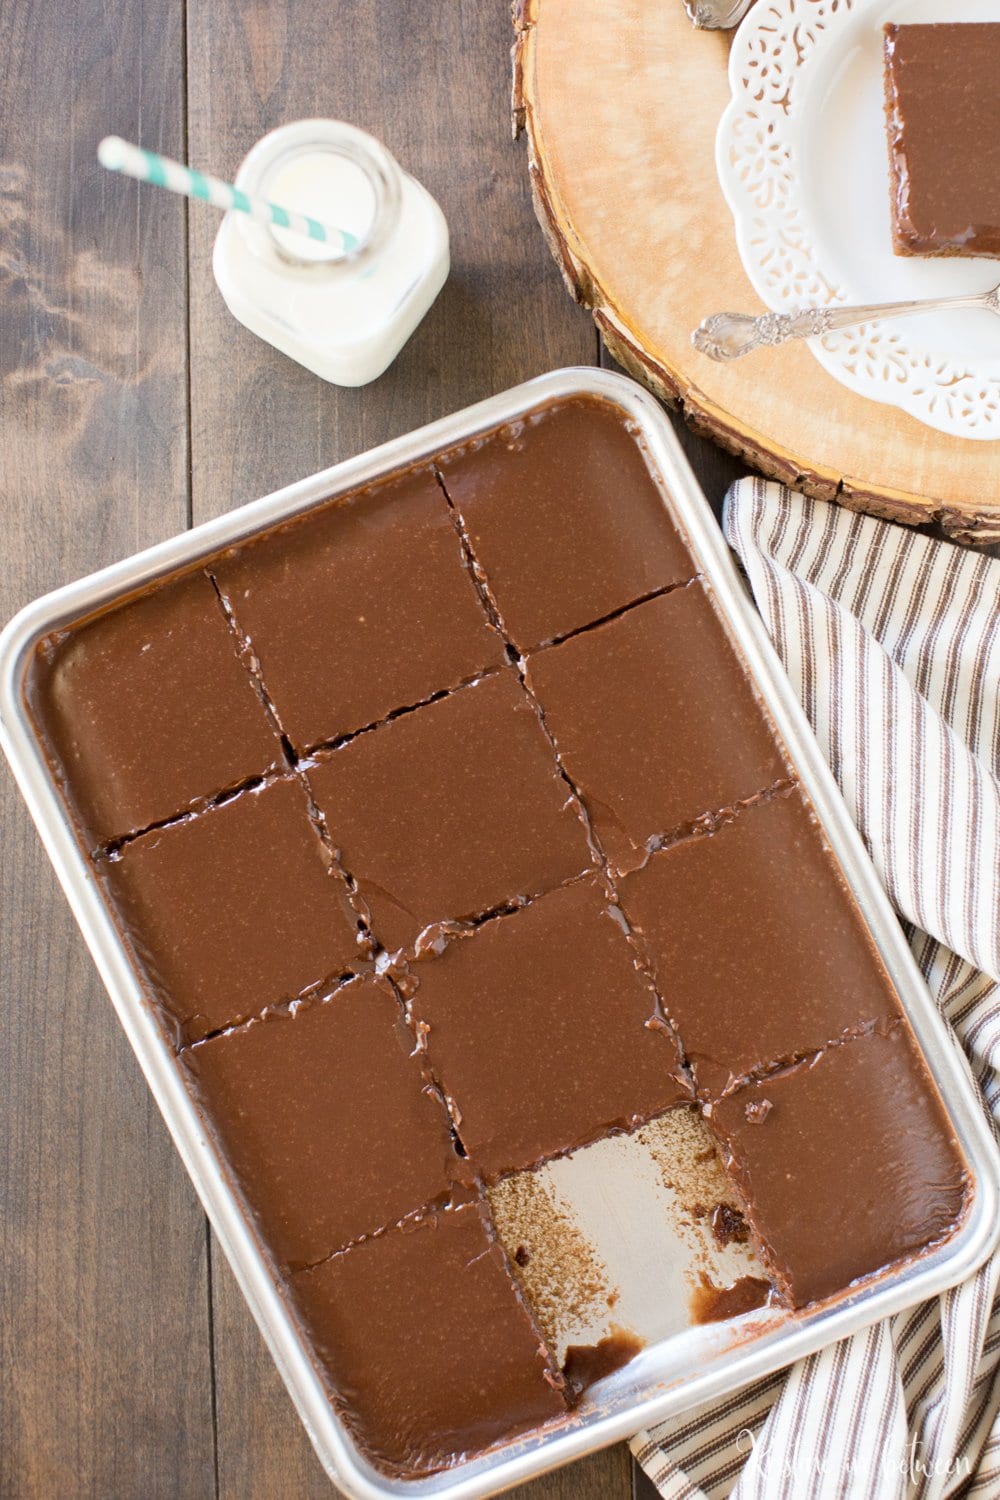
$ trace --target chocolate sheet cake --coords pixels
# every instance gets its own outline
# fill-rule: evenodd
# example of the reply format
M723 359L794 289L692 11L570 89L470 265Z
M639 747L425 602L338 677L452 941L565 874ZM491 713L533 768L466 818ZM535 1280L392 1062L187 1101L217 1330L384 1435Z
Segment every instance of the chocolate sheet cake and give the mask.
M887 24L884 29L885 109L889 149L893 238L898 255L1000 257L1000 23Z
M876 949L632 428L614 404L582 396L556 403L384 482L322 504L46 640L30 671L26 695L73 824L217 1148L349 1428L378 1465L398 1476L429 1472L567 1415L580 1391L556 1366L497 1238L486 1191L500 1179L677 1108L701 1109L719 1139L771 1276L791 1308L834 1294L945 1238L962 1218L966 1167Z

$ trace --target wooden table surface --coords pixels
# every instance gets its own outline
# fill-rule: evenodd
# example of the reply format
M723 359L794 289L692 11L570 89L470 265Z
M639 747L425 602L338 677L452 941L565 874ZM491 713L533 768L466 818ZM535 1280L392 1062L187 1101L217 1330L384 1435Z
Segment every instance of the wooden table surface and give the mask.
M263 493L549 368L601 360L592 322L566 296L530 210L523 150L508 135L510 17L506 0L186 0L14 0L0 7L0 508L0 617L37 595ZM295 1500L332 1493L218 1249L5 767L2 773L0 1051L0 1495L6 1500L247 1500ZM452 229L453 270L445 292L392 369L369 389L339 392L244 331L226 312L209 272L215 213L103 173L95 159L96 141L109 131L229 175L258 136L280 123L309 115L339 116L374 132L439 199ZM648 1490L620 1446L519 1491L534 1500L621 1500ZM732 461L687 434L686 447L714 505L737 470Z

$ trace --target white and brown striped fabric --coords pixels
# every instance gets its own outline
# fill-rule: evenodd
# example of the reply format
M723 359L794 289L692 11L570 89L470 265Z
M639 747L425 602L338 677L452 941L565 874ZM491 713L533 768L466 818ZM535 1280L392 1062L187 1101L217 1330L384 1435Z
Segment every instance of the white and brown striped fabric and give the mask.
M964 1046L996 1129L1000 1113L1000 562L757 480L744 480L728 496L723 524L761 614L910 938L931 990ZM634 1438L633 1451L663 1496L679 1500L933 1500L951 1496L1000 1497L1000 1257L955 1291L849 1339L710 1408L693 1412Z

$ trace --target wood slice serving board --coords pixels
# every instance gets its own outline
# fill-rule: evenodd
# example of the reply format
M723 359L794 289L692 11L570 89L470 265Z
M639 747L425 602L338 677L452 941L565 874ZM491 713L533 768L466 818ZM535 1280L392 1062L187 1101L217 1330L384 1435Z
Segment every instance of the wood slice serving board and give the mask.
M946 436L890 406L869 401L837 383L802 345L788 345L724 366L693 350L689 332L713 310L763 310L739 260L730 216L713 166L716 128L729 96L727 34L694 31L680 0L515 0L514 123L527 134L531 180L538 216L573 296L590 308L610 351L626 369L684 412L689 422L767 474L812 494L907 523L936 523L955 539L981 545L1000 541L1000 443Z

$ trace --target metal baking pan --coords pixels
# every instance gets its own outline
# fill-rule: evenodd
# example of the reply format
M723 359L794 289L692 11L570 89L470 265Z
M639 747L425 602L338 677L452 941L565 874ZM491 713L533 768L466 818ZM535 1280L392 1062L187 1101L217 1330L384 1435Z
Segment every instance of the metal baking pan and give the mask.
M641 387L613 373L585 368L552 372L293 485L45 596L20 612L0 636L0 738L42 839L169 1129L324 1467L341 1489L360 1500L399 1496L472 1500L519 1483L741 1386L921 1300L932 1297L973 1273L1000 1240L1000 1165L964 1057L940 1019L863 845L729 555L719 529L663 411ZM414 1480L388 1480L359 1452L333 1407L217 1157L83 855L26 711L22 680L39 639L123 595L328 499L523 415L541 402L589 393L614 402L630 416L662 481L665 503L681 526L784 741L898 990L969 1165L973 1188L968 1214L953 1238L935 1250L823 1306L795 1314L771 1311L727 1324L685 1329L650 1343L634 1361L600 1384L565 1423L442 1473Z

